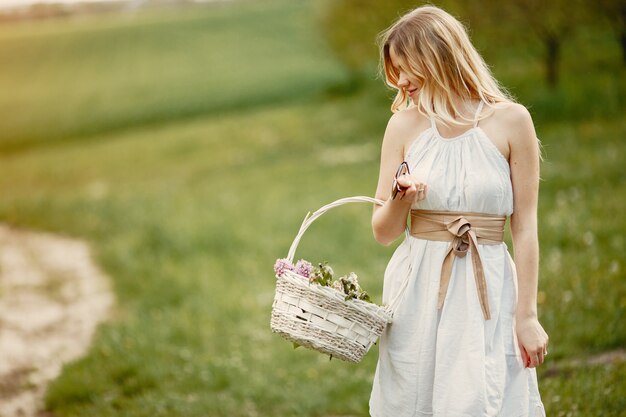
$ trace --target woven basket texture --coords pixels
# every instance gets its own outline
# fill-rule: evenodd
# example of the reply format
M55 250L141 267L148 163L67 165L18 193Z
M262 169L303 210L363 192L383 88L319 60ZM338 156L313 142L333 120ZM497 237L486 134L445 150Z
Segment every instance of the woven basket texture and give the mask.
M272 309L271 322L271 330L289 341L349 362L359 362L381 335L385 327L391 320L391 313L388 309L360 300L345 300L345 296L337 290L314 283L310 284L308 279L291 271L287 271L281 276L277 277L275 297Z
M345 295L335 289L308 282L308 278L287 270L281 276L277 276L275 298L273 304L271 318L271 330L289 341L349 362L359 362L381 335L386 325L392 321L393 301L390 307L382 307L360 300L345 300ZM370 203L382 205L385 201L363 196L357 196L339 199L322 207L313 213L307 214L290 248L286 259L292 264L300 239L311 224L318 218L329 210L350 203Z

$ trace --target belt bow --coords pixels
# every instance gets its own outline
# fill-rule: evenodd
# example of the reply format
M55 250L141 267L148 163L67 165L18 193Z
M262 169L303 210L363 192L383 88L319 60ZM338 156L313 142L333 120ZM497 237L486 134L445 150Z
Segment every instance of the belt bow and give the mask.
M412 236L422 239L441 241L449 241L450 245L447 250L442 265L438 298L438 308L442 308L447 292L451 276L454 261L455 257L464 258L468 252L472 253L471 259L479 301L485 321L491 319L488 301L487 286L478 244L500 244L502 241L506 216L481 213L433 211L425 210L412 210L410 232Z

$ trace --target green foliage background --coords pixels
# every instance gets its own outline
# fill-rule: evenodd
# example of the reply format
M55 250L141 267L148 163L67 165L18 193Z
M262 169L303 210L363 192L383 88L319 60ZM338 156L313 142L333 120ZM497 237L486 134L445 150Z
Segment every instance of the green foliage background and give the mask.
M348 69L330 52L321 30L318 6L309 1L229 2L187 9L9 25L0 26L0 167L0 219L12 225L58 232L87 239L113 283L118 302L113 318L100 328L87 357L67 366L48 392L46 405L55 416L292 416L365 415L376 358L375 348L360 365L347 364L292 346L268 331L274 284L272 266L276 257L284 257L305 213L339 197L373 194L378 168L378 154L392 93L370 72L355 90ZM540 387L549 416L621 416L625 407L624 362L585 365L587 356L626 346L624 264L626 225L623 218L626 85L619 47L610 31L600 25L581 28L563 50L563 79L555 91L543 88L539 42L491 46L488 33L476 33L475 41L499 78L530 108L545 150L540 201L541 268L540 316L552 339L549 362L539 370ZM337 272L356 271L373 299L380 299L382 273L393 248L378 247L371 236L368 206L341 207L318 221L307 233L296 255L312 260L329 260Z

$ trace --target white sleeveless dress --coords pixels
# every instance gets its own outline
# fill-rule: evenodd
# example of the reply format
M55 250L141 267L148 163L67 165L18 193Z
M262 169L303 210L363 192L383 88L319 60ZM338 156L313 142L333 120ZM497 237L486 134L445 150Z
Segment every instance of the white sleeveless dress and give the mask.
M487 287L491 319L485 321L480 305L470 255L455 260L443 308L438 311L437 306L441 267L449 242L422 240L408 235L390 259L384 278L383 302L388 303L396 296L408 276L408 284L395 312L393 323L387 327L380 340L379 357L370 400L371 417L545 417L545 412L539 395L535 369L524 368L514 329L514 316L517 294L515 267L505 244L479 246ZM414 205L415 209L475 212L510 216L513 210L513 195L508 162L478 125L455 138L442 138L432 120L431 127L419 135L410 146L405 157L414 175L429 186L426 199ZM476 114L481 113L482 101Z

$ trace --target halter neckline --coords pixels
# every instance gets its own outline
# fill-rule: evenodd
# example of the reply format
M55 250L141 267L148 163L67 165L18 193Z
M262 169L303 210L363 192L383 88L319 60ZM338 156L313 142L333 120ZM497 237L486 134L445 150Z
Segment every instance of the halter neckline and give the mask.
M445 140L452 140L457 139L464 136L471 131L477 128L479 121L479 117L483 109L484 101L481 99L478 105L474 117L474 123L472 127L464 132L460 134L450 138L445 137L441 135L436 125L434 117L430 116L431 125L432 129L436 135Z

